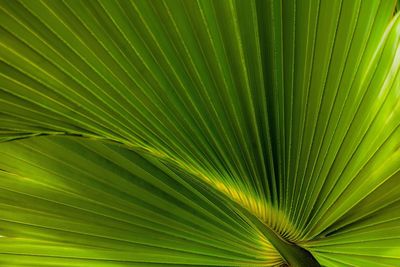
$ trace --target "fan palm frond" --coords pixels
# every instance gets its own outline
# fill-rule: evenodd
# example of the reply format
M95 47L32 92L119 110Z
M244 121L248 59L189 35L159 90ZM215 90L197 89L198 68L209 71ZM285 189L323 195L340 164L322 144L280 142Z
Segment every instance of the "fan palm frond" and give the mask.
M0 263L6 266L281 266L400 266L400 18L397 1L343 1L305 0L275 1L253 0L167 0L19 1L0 0L1 77L0 82Z

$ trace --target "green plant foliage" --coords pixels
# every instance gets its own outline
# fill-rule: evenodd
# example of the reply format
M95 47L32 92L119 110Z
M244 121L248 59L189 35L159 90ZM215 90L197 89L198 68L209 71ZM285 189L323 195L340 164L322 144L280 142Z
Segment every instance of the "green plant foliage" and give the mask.
M146 266L363 266L400 266L400 27L399 2L395 0L92 0L0 0L0 49L1 65L0 88L0 266L83 266L87 267Z

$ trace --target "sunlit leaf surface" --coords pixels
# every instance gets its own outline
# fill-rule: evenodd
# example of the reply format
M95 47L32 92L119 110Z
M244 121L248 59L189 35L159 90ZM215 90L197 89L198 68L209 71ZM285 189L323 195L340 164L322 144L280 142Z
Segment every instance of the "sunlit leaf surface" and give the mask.
M0 88L0 266L195 266L377 266L400 266L400 27L399 2L394 0L287 0L95 0L0 0L0 49L1 65Z

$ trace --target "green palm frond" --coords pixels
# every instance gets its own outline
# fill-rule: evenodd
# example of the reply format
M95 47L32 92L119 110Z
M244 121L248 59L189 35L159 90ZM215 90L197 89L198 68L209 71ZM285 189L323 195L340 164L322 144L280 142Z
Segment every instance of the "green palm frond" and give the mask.
M93 0L89 1L77 0L0 0L1 49L0 108L0 266L285 266L399 266L400 262L400 19L398 1L252 0Z

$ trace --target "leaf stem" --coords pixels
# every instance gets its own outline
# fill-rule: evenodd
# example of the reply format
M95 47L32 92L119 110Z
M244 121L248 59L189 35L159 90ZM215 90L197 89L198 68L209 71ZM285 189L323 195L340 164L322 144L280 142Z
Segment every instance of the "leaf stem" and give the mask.
M273 230L267 225L246 209L245 209L239 205L237 207L243 212L245 216L251 220L251 221L262 233L281 255L289 266L294 267L319 267L321 266L311 253L307 250L296 244L286 240Z

